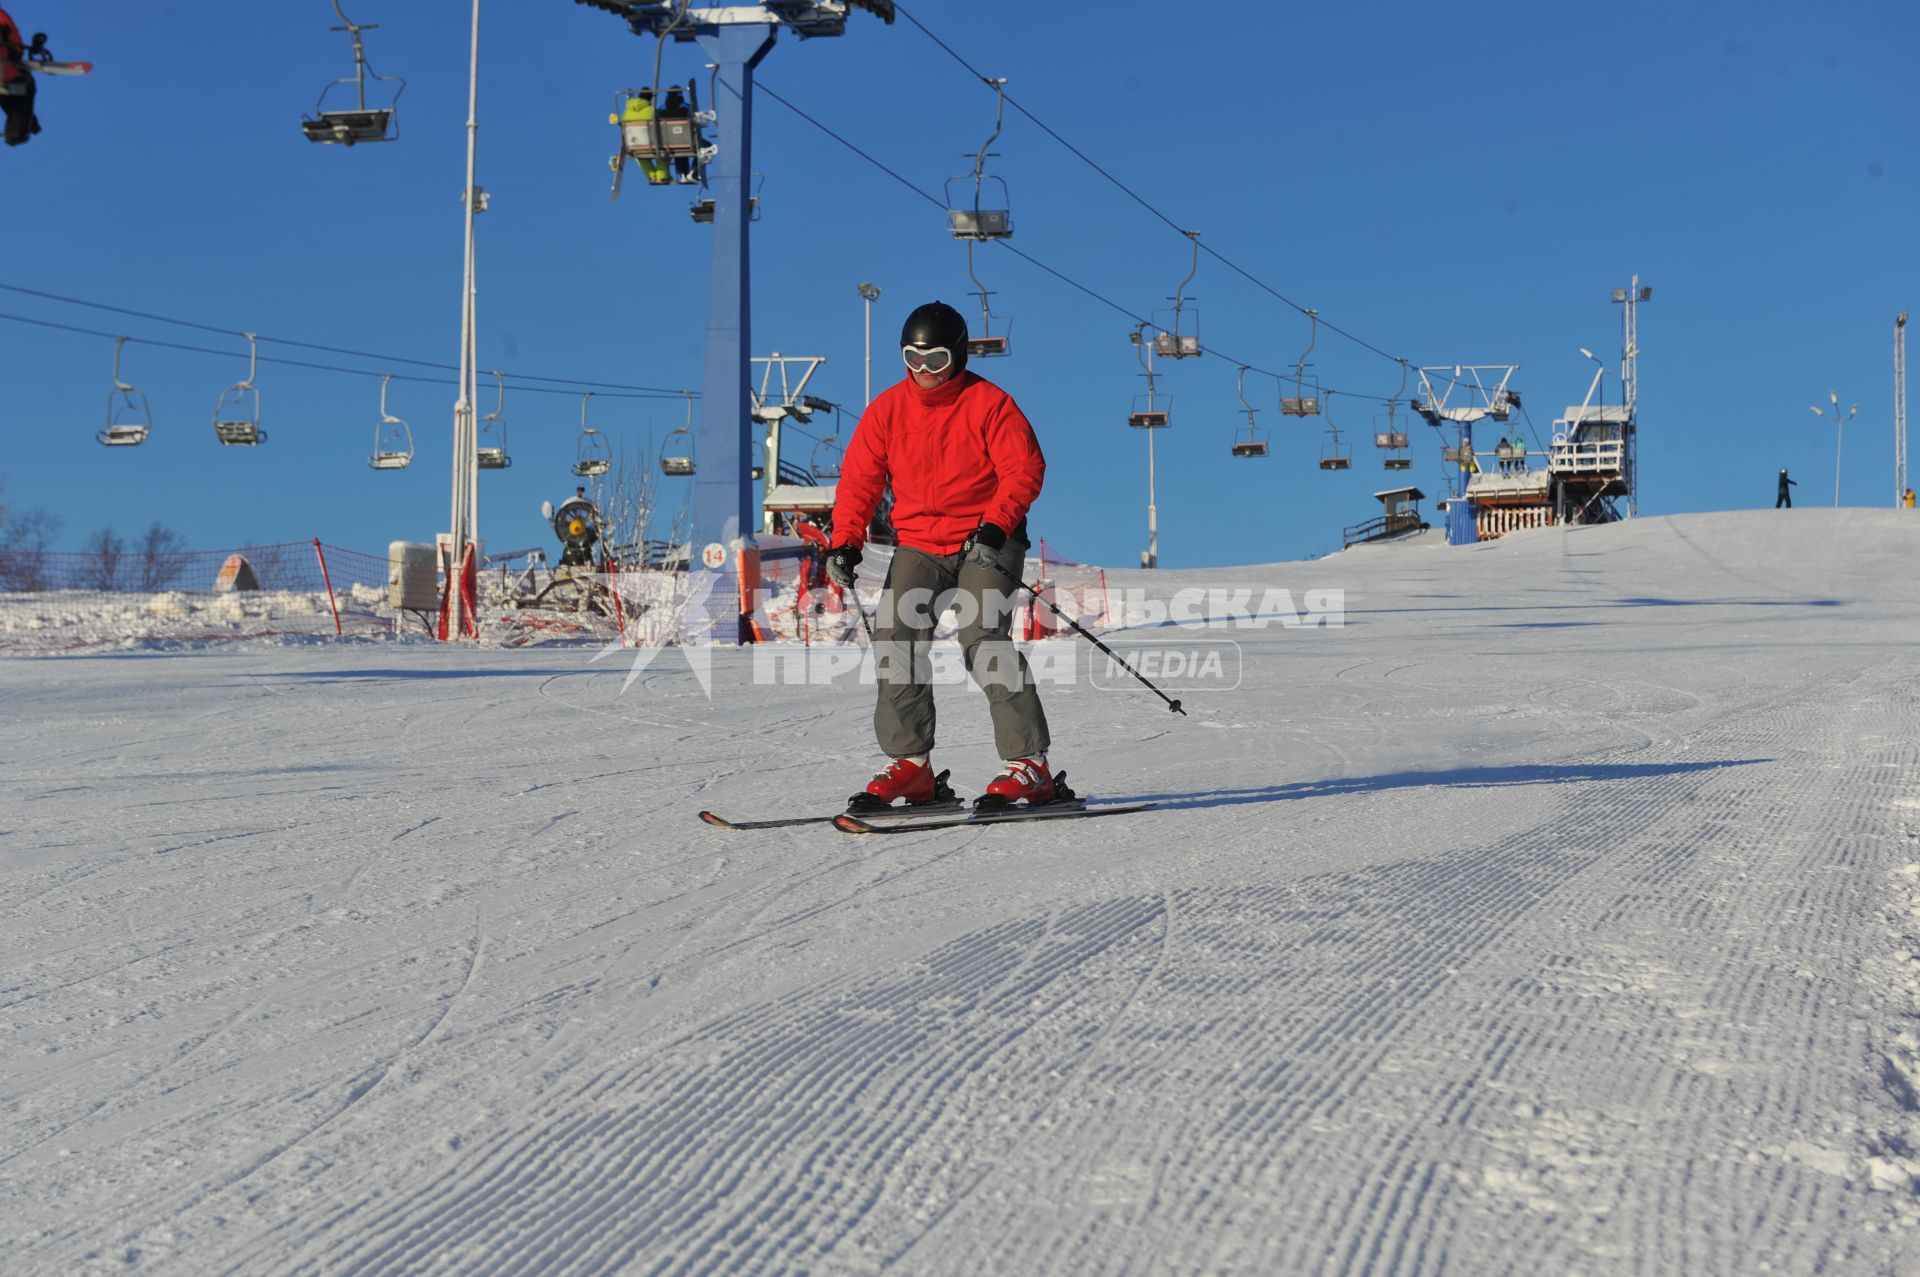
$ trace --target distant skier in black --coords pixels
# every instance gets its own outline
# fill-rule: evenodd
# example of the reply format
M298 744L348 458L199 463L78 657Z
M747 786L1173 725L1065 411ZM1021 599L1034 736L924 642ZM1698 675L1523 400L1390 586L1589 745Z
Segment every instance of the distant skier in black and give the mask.
M27 47L16 22L4 8L0 8L0 112L4 112L4 141L9 147L23 144L41 130L35 114L36 83L27 59ZM35 43L44 45L44 37Z
M691 119L691 110L681 85L671 85L658 111L658 118L662 120ZM678 181L685 182L691 181L694 161L691 156L674 156L673 165Z
M1791 480L1787 469L1782 468L1779 473L1778 490L1776 504L1776 509L1792 507L1791 495L1789 490L1791 486L1797 486L1797 481Z

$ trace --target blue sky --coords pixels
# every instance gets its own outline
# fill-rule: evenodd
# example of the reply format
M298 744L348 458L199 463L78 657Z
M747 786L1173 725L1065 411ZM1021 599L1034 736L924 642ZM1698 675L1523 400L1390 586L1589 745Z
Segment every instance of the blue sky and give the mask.
M1892 502L1892 318L1916 301L1914 128L1920 16L1893 4L1642 2L1599 7L1496 0L1332 6L912 0L912 13L1058 133L1175 221L1276 291L1414 363L1512 362L1541 441L1590 376L1579 346L1617 360L1620 317L1608 294L1637 271L1655 296L1641 312L1642 514L1770 505L1774 472L1791 467L1803 505L1832 501L1834 431L1806 410L1833 389L1862 408L1846 439L1843 504ZM17 3L7 7L60 56L97 62L89 79L42 79L43 135L0 156L10 285L226 328L419 360L457 358L467 54L465 4L357 0L375 69L408 78L398 143L347 149L307 144L297 126L323 84L352 65L329 3L202 0L189 19L163 5ZM0 291L0 314L233 352L224 358L129 343L122 373L151 396L156 432L136 450L99 447L112 341L0 320L8 503L61 512L68 549L96 527L170 523L197 549L311 537L379 553L390 539L427 539L446 522L452 387L395 380L389 405L413 424L419 456L405 473L369 471L381 373L422 369L267 345L262 353L358 368L357 376L263 363L264 448L220 448L209 424L219 391L245 374L245 341ZM480 221L480 363L510 372L667 388L698 383L710 233L687 218L688 192L630 182L617 205L607 199L613 92L650 78L654 43L569 0L485 0L479 174L494 202ZM1274 439L1268 459L1233 460L1236 362L1287 369L1307 338L1301 315L1204 256L1194 284L1203 343L1230 356L1162 365L1175 421L1159 438L1161 556L1166 567L1278 560L1329 550L1390 482L1369 442L1375 405L1334 399L1356 463L1342 475L1318 470L1324 421L1280 418L1275 381L1250 372L1246 392ZM754 167L767 177L754 243L755 348L828 357L813 390L854 406L861 400L862 279L878 283L876 381L899 376L892 341L907 309L937 295L972 313L964 254L935 208L768 96L757 101ZM1123 566L1144 546L1145 440L1124 423L1140 381L1124 315L991 246L977 260L1013 330L1013 356L976 365L1022 402L1050 458L1035 529L1075 558ZM962 172L992 126L993 95L915 27L855 14L844 39L780 42L760 81L924 190ZM990 170L1007 180L1020 250L1134 313L1161 306L1188 269L1187 241L1011 109ZM538 503L570 493L580 399L509 383L510 471L482 475L480 526L492 549L545 543ZM594 398L592 422L637 455L682 420L678 399ZM1314 358L1323 384L1385 398L1400 381L1390 361L1324 332ZM1437 441L1416 425L1413 482L1439 489ZM703 74L693 45L668 46L666 78Z

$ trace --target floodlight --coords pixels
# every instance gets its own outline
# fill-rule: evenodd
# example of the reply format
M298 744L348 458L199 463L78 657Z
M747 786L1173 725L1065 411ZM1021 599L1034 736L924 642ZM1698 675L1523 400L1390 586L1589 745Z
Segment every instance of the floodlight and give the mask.
M1651 286L1642 286L1639 291L1639 301L1650 301L1652 291Z
M1588 348L1579 348L1579 353L1590 360L1596 358Z
M857 286L858 293L865 301L870 302L876 301L881 294L881 289L869 282L862 281Z
M1611 295L1612 301L1617 303L1626 301L1627 297L1626 289L1614 288Z
M1837 409L1838 400L1837 391L1830 391L1830 401L1834 406Z

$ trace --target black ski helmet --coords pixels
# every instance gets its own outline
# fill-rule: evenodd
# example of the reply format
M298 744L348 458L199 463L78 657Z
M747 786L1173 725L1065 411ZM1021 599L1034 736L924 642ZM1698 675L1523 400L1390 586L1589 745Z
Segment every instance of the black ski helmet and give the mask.
M932 301L919 306L907 317L900 336L900 346L946 347L954 353L954 373L964 371L967 361L968 330L964 318L952 307L941 301Z

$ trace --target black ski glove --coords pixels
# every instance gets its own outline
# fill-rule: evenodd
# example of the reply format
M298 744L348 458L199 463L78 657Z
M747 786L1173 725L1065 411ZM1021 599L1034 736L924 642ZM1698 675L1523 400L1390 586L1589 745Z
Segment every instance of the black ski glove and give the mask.
M1006 543L1006 532L992 523L982 523L962 546L963 563L997 571L1001 569L1000 554Z
M862 558L861 550L850 546L840 546L829 551L825 558L825 571L830 582L843 589L853 589L856 581L856 569Z

